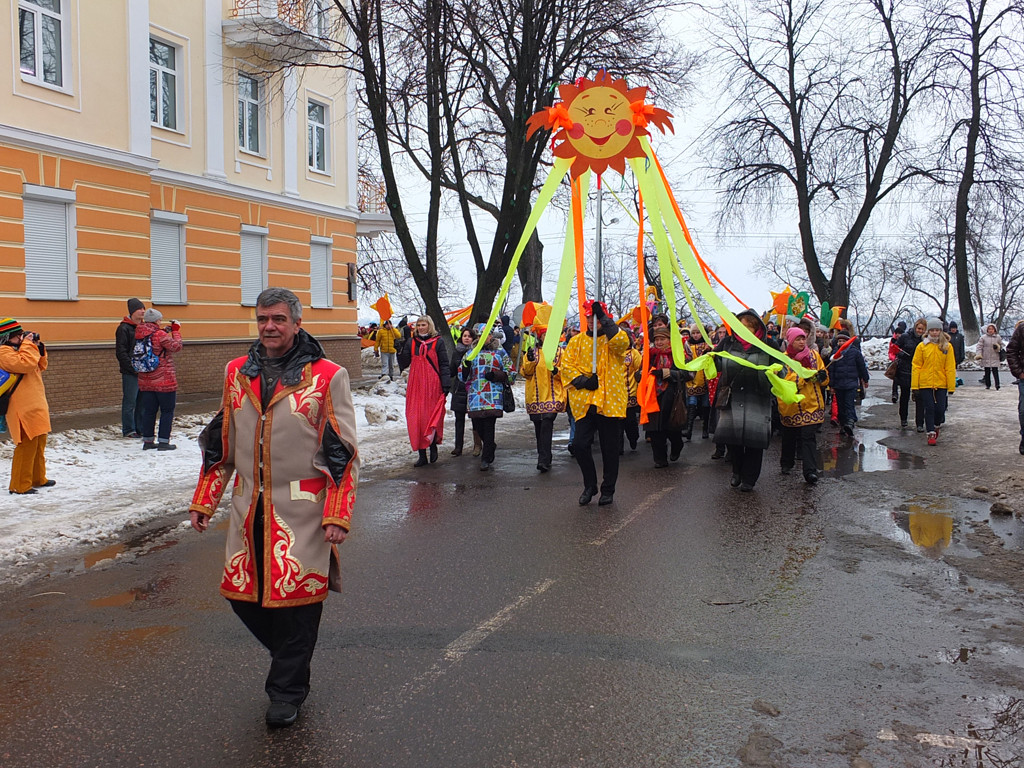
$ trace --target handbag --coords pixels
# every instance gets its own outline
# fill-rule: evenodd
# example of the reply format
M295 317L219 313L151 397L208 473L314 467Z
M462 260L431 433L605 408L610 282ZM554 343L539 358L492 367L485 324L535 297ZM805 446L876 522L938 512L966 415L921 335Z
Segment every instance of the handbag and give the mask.
M513 391L510 383L503 386L502 399L502 405L504 413L511 413L515 411L516 405Z
M889 363L884 373L885 377L893 380L896 378L898 367L898 363L895 359Z
M1005 348L1001 347L1000 346L998 356L1000 362L1006 362L1006 352Z
M668 416L668 427L672 430L680 430L687 426L688 418L688 414L686 402L685 386L679 385L676 391L670 412Z

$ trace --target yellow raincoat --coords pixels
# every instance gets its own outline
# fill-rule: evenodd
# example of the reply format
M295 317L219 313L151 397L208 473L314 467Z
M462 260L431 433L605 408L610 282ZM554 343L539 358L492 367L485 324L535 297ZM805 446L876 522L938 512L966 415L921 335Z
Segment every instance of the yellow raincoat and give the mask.
M946 389L951 395L956 389L956 369L955 356L951 345L946 344L946 351L942 350L938 344L931 342L927 337L917 346L912 362L911 389Z
M546 414L556 414L564 411L566 395L559 368L561 352L556 353L554 366L558 373L554 373L547 368L542 350L537 346L535 359L531 361L527 358L523 359L520 371L525 379L526 411L529 416L542 416Z
M802 401L795 403L785 403L780 399L777 404L782 425L788 427L797 427L820 424L825 421L826 409L824 389L828 384L828 377L821 383L816 377L800 378L795 371L785 368L785 379L796 382L798 394L805 395ZM819 353L811 348L811 363L805 366L813 370L827 370Z
M561 375L567 386L570 407L575 418L583 418L591 405L596 406L596 413L612 418L625 418L628 396L624 374L625 354L630 348L629 336L620 329L611 340L599 333L597 340L597 370L599 386L596 390L577 389L569 383L578 376L589 376L594 372L592 366L593 336L589 333L579 333L570 340L562 355Z

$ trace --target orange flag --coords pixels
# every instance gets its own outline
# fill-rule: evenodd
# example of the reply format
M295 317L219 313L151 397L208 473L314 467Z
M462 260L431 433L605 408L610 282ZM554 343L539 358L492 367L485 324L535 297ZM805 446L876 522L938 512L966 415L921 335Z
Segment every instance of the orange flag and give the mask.
M371 306L379 313L382 323L391 319L392 315L392 310L389 298L387 293Z

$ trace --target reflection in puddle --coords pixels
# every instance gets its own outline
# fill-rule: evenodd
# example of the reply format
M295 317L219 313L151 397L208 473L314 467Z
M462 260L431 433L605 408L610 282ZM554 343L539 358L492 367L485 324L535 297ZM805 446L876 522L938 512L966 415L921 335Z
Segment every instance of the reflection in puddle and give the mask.
M992 724L983 728L969 722L966 728L967 738L973 743L968 747L955 750L952 754L946 755L938 765L948 768L1017 768L1022 765L1021 757L1024 753L1024 699L1010 698L1000 702L1000 708L986 717Z
M948 499L935 500L917 499L903 505L892 515L897 527L908 534L913 544L917 546L922 554L933 557L940 557L952 542L954 526L954 516L951 503Z
M836 434L828 434L822 437L819 453L821 463L825 471L834 476L840 477L859 472L871 472L907 469L919 469L925 467L925 460L921 457L883 446L879 441L892 435L885 430L863 429L858 428L853 439Z
M98 563L108 560L114 559L126 550L126 545L123 543L118 543L93 552L87 553L84 558L84 564L86 569L92 568Z

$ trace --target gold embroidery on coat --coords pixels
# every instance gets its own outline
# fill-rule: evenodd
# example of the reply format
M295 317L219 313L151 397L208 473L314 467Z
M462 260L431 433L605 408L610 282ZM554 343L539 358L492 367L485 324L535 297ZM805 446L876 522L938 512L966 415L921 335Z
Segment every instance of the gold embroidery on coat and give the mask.
M304 591L310 595L315 595L327 588L328 581L326 575L312 569L304 572L300 563L290 554L295 544L294 534L281 518L274 514L275 528L274 532L273 555L280 574L272 586L283 598L298 590Z
M319 373L312 377L310 385L305 388L290 395L289 402L292 413L308 422L313 429L317 429L319 424L321 411L323 406L324 394L321 388L321 377Z

